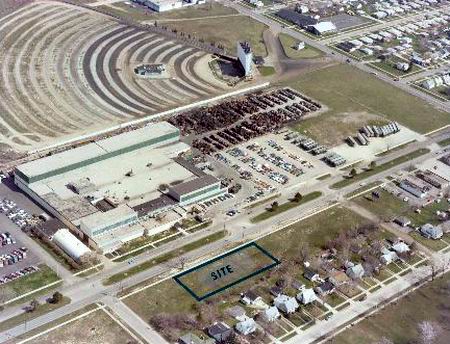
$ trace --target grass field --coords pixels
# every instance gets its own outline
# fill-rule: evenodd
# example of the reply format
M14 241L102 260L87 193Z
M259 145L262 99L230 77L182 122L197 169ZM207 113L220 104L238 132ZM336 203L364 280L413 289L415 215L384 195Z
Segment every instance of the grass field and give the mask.
M445 147L449 145L450 145L450 138L446 138L448 139L445 139L441 141L438 142L438 143L441 147Z
M342 231L347 230L359 225L369 222L355 213L343 207L337 206L313 216L265 237L258 241L259 244L270 252L276 252L278 256L288 259L292 259L297 256L300 242L308 244L312 250L317 250L323 247L327 241L334 238Z
M394 120L420 133L425 133L441 127L450 123L449 117L447 113L437 110L419 99L407 93L349 65L336 65L308 73L283 83L296 89L306 94L327 106L329 110L318 116L306 119L296 126L297 130L305 132L323 144L334 145L341 142L347 136L356 132L362 125L376 123L383 123L389 120Z
M305 59L318 58L324 56L323 52L315 48L305 44L305 48L301 50L295 50L293 47L297 44L298 40L289 35L281 33L278 37L285 53L288 58L295 59Z
M0 287L0 291L5 295L11 295L10 299L21 295L44 286L51 283L55 282L59 280L59 278L55 272L46 265L39 265L40 270L37 272L28 275L3 285Z
M104 343L113 344L136 343L133 337L128 333L107 314L102 310L98 310L80 319L74 321L50 332L33 340L33 343L40 344L45 344L74 343L81 344Z
M268 27L246 16L235 16L233 17L204 19L192 21L168 22L164 24L172 29L176 29L181 32L188 33L194 36L198 39L203 39L208 43L223 44L228 54L236 55L236 42L244 40L249 41L255 55L260 56L266 56L267 52L263 37L263 33Z
M210 1L208 3L160 13L152 11L136 5L133 6L120 2L109 5L105 5L98 7L101 9L118 16L137 21L155 21L162 22L165 20L184 20L182 19L192 20L198 18L205 18L213 16L220 16L237 14L238 12L232 8L226 7L216 2Z
M342 188L365 179L369 177L387 170L393 167L414 159L426 154L430 152L430 150L426 148L422 148L394 159L383 164L377 166L372 169L367 169L360 172L352 178L348 177L332 185L331 184L331 188L338 189Z
M257 67L258 70L263 77L272 75L276 73L275 68L270 66L261 66Z
M293 208L306 203L319 197L323 194L318 191L307 194L304 196L300 202L296 202L293 200L287 202L280 205L274 210L267 210L257 215L249 220L253 223L257 223L268 219L281 213L289 210Z
M274 264L275 261L255 246L248 246L222 258L209 263L194 270L178 278L181 282L199 297L201 297L209 293L219 290L224 287ZM226 274L219 277L217 271L223 267L230 267L229 272L227 269Z
M419 335L417 328L418 323L422 321L429 321L441 323L442 332L432 344L447 344L450 337L450 329L448 326L448 321L450 314L448 303L450 292L450 275L448 272L443 278L438 279L406 296L396 303L389 306L367 319L351 327L337 336L327 344L345 344L376 343L384 337L388 338L396 344L403 344L416 343L418 339Z

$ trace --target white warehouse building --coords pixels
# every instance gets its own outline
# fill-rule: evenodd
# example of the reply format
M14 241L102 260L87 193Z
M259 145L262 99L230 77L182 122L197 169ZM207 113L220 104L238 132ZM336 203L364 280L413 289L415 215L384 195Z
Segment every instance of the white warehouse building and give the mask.
M72 258L77 261L80 261L80 258L86 255L91 255L91 250L85 245L75 236L66 228L62 228L57 231L54 235L52 239L53 242Z

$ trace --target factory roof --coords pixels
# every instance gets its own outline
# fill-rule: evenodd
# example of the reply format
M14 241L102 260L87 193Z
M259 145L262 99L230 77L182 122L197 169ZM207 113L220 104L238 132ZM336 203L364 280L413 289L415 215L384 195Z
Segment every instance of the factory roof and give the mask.
M197 191L204 188L217 183L220 182L217 178L211 175L205 175L205 176L175 185L170 187L170 190L181 196L184 195L189 194L195 191Z
M106 212L97 212L82 218L80 221L83 226L90 229L94 229L98 227L105 227L109 225L112 225L123 219L127 219L136 215L136 213L133 209L126 205L119 205L118 207L113 209Z
M165 122L160 122L139 129L127 132L104 139L72 149L25 163L17 167L17 170L29 178L36 177L40 179L44 179L55 174L63 173L67 170L79 168L99 161L111 157L110 153L117 153L121 154L123 149L129 151L141 148L147 145L153 145L152 141L164 135L178 133L178 129L169 123Z

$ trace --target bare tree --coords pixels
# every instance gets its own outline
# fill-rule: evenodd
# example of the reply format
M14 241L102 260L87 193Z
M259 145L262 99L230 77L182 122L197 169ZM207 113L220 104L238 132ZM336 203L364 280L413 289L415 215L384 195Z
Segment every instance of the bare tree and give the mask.
M188 261L189 260L185 257L181 256L175 259L168 262L167 265L171 268L173 269L184 270L185 267Z
M418 324L418 331L420 336L419 340L421 344L433 344L442 331L440 325L435 322L429 321L423 321Z

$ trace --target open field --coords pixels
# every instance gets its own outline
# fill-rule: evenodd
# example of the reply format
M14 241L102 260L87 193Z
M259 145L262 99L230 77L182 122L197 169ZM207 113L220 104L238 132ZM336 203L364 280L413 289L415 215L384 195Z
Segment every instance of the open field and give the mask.
M191 20L216 16L234 15L238 13L236 10L226 7L219 3L211 1L207 3L160 13L155 12L145 7L134 4L129 5L121 2L108 5L103 5L96 8L102 10L120 17L131 19L138 21L148 21L152 23L155 21L162 22L165 20Z
M3 115L0 119L0 145L7 145L18 150L30 149L59 141L63 138L69 138L170 109L225 92L227 88L213 77L208 68L200 68L208 57L205 52L153 32L128 26L91 11L60 3L36 2L25 6L10 15L0 19L0 53L2 82L0 86L0 111ZM138 77L134 72L134 68L141 63L165 63L168 77L153 79Z
M417 327L419 322L426 321L435 322L439 324L442 331L439 336L435 339L434 344L446 344L450 335L449 318L450 314L448 306L448 302L450 295L450 274L448 273L442 278L440 278L406 296L399 301L389 306L367 319L343 332L328 342L326 343L342 344L376 343L384 337L390 339L396 344L402 344L415 343L419 337L419 333Z
M335 238L341 231L347 230L355 227L359 225L368 223L368 220L363 218L349 210L339 206L337 206L306 219L265 237L257 241L261 246L272 252L277 252L279 258L294 259L298 254L299 243L304 243L308 245L312 251L320 250L326 244L328 240Z
M39 271L20 278L0 286L0 291L4 295L8 295L7 299L11 299L15 297L19 296L31 291L42 287L48 284L55 282L59 280L59 278L55 272L46 265L39 265L40 270Z
M353 134L363 125L370 124L383 123L390 120L397 121L415 131L422 133L447 125L450 121L447 113L437 110L419 99L381 81L374 77L347 65L337 65L305 74L283 84L292 87L312 97L327 106L328 110L319 116L306 119L296 126L297 130L305 132L310 136L317 139L322 144L334 145L341 142L347 136Z
M236 42L245 40L249 41L255 55L266 56L267 52L263 38L263 33L268 27L246 16L236 16L234 17L205 19L192 21L171 22L163 23L171 29L176 29L181 32L185 32L205 41L210 43L221 44L225 47L227 54L236 55Z
M301 50L296 50L293 48L299 41L289 35L281 33L278 37L280 41L286 56L292 59L304 59L317 58L321 57L325 54L321 51L308 45L305 45L305 48Z
M81 344L104 343L113 344L136 343L133 337L128 333L107 314L102 310L98 310L90 314L52 331L40 337L33 339L32 343L41 344L64 343L69 344L74 343Z
M236 283L272 266L276 265L277 262L256 246L249 246L239 249L218 259L205 263L198 267L193 268L175 278L199 298L203 298L208 295L219 291L234 283Z

